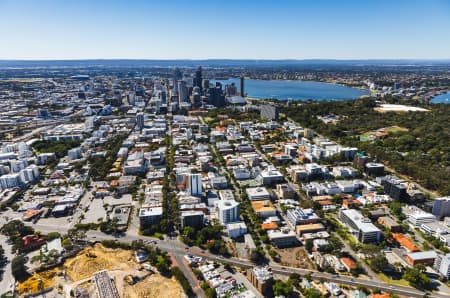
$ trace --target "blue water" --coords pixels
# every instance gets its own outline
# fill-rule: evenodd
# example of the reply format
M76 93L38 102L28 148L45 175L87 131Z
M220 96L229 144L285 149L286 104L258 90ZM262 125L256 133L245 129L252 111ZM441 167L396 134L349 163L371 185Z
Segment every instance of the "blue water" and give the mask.
M369 91L344 86L319 82L307 81L270 80L249 80L244 81L245 92L249 97L267 99L272 99L313 100L321 101L328 100L343 100L356 99L361 96L369 94ZM221 80L223 87L227 84L235 83L239 91L240 89L239 79L235 78L232 78L227 80Z
M433 97L430 101L430 103L445 103L450 104L450 92L449 92Z

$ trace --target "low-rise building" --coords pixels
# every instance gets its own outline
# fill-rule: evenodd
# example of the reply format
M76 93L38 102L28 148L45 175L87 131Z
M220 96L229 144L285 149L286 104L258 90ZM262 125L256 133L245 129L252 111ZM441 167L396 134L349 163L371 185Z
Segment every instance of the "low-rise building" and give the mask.
M297 225L296 228L296 233L300 236L301 236L306 233L314 233L324 231L325 229L324 225L321 223L310 223L312 224Z
M359 241L363 243L378 243L381 239L381 230L376 227L369 219L364 217L361 213L356 210L352 209L340 209L339 216L341 221L348 226L353 236Z
M182 211L180 214L180 219L181 225L183 228L188 226L191 227L197 228L203 226L204 222L204 212L199 210L198 211L194 210L190 210L188 211Z
M294 227L298 225L317 223L321 220L320 219L319 216L315 213L313 209L304 209L296 208L294 209L288 209L286 213L287 215L287 219L291 226Z
M246 193L248 197L248 199L252 201L263 200L268 200L270 199L270 195L266 188L264 187L256 187L254 188L248 188L246 189Z
M437 267L437 269L441 276L447 279L450 279L450 254L446 254L446 255L440 258L440 261Z
M163 212L163 208L161 207L148 207L142 206L140 210L139 211L139 218L141 227L144 227L155 224L159 224L160 221L162 217Z
M253 201L252 200L251 205L256 215L262 218L266 218L268 217L275 216L276 214L276 209L270 200L264 200L262 201Z
M226 225L228 234L229 237L234 239L239 237L242 236L247 233L247 227L245 223L243 222L238 222L234 223L230 223Z
M280 230L270 230L267 232L267 236L274 246L279 247L286 247L296 245L298 242L295 232L291 230L287 229L284 229Z
M418 264L423 264L427 266L433 266L437 257L437 253L433 250L430 251L414 252L407 254L406 259L409 265L414 266Z
M276 189L276 194L278 198L278 199L291 200L295 199L296 197L296 193L294 189L288 184L277 184Z
M284 177L279 171L272 167L268 167L268 168L262 171L257 178L264 185L272 185L276 183L280 183L284 181Z
M381 216L383 217L379 217L377 221L378 223L379 224L390 230L392 232L399 232L401 229L401 225L396 222L395 220L388 216Z

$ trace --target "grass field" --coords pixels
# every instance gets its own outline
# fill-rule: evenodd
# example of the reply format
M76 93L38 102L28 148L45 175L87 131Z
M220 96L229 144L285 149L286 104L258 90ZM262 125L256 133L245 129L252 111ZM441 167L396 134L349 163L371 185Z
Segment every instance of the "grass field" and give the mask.
M393 126L389 127L386 127L385 130L389 133L396 133L407 132L408 130L408 129L403 127L397 126Z
M382 281L392 285L396 285L401 286L410 287L409 283L405 280L402 279L396 280L390 278L384 274L383 273L379 273L378 276Z

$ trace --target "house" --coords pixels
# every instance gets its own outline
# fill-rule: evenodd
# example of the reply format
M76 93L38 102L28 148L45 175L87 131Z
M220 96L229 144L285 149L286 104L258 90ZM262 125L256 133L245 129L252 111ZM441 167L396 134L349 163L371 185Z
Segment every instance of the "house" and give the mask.
M262 223L261 226L262 229L267 231L268 230L275 230L279 228L277 227L279 227L277 222L271 221L272 222Z
M46 243L46 240L36 235L27 235L22 238L23 244L23 246L21 250L24 252L35 250L37 249Z
M392 233L392 237L394 242L398 244L398 245L406 250L406 251L411 252L419 252L420 250L420 248L412 242L412 240L407 237L403 234L399 233Z
M344 266L347 271L349 272L353 270L357 269L357 265L352 259L347 257L344 257L339 259Z
M378 223L379 224L390 230L392 232L397 232L401 231L401 225L396 222L395 220L388 216L381 216L383 217L379 217L377 221Z

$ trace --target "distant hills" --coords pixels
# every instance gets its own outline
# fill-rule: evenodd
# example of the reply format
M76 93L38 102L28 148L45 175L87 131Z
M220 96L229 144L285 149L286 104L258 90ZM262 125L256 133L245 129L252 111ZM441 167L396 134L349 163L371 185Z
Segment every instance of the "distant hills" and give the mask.
M385 66L389 67L396 66L450 66L450 59L442 60L424 60L402 59L379 59L357 60L308 59L306 60L252 60L245 59L241 60L229 59L217 59L195 60L184 59L178 60L159 60L137 59L89 59L87 60L0 60L0 68L16 68L67 67L71 68L100 67L112 67L116 68L129 67L195 67L199 65L207 67L270 67L279 66L277 67L320 66L336 67L345 66L376 66L380 67Z

